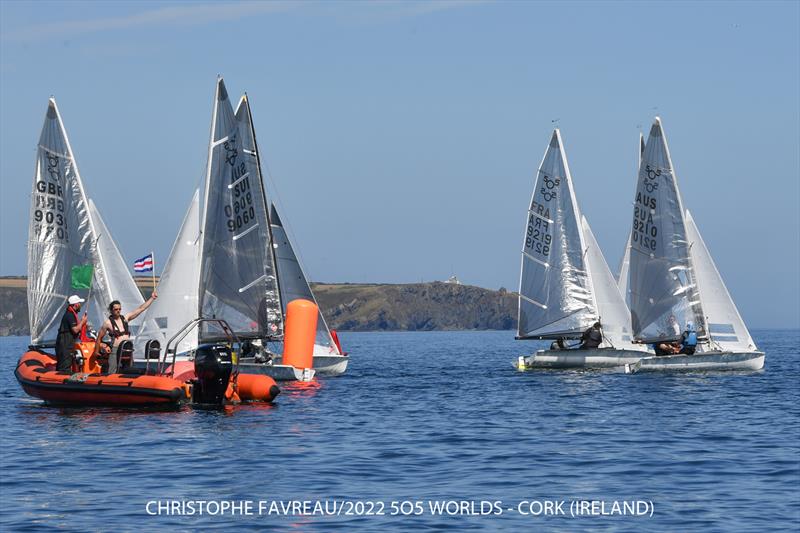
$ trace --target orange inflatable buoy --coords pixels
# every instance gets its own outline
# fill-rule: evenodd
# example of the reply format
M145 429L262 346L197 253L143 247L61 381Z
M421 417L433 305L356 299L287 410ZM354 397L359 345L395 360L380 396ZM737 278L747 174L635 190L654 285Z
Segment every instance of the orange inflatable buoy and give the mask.
M299 369L313 368L313 354L318 315L318 306L311 301L303 299L297 299L287 303L286 319L284 341L283 364L293 366Z
M271 402L281 392L274 379L266 375L252 374L239 374L237 380L237 388L240 399L244 401L260 401Z

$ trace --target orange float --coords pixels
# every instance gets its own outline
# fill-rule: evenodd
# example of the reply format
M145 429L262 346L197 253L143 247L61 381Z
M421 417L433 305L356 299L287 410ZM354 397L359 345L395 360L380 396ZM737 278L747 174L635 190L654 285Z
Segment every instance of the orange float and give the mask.
M283 364L292 366L299 369L313 368L313 353L316 334L318 311L317 305L309 300L297 299L287 303L286 320L284 340Z

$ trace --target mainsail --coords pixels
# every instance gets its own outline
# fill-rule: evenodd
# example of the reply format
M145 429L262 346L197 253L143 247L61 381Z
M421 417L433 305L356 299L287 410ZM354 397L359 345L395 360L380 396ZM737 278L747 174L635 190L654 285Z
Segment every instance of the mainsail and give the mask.
M160 341L162 349L166 348L166 343L186 324L197 317L198 307L200 222L199 209L199 189L194 194L159 280L157 288L159 296L146 311L142 321L142 327L136 341L137 351L143 350L146 340L155 339ZM197 347L197 329L193 328L177 347L177 353L187 352Z
M301 298L316 302L316 300L292 246L291 242L283 226L274 203L271 207L271 222L277 262L282 301L284 306L284 314L286 304L295 299ZM326 322L320 310L318 314L317 327L314 350L314 355L341 355L336 344L333 340Z
M529 209L523 243L518 320L518 337L523 338L543 338L576 337L600 317L598 312L584 258L585 243L580 225L580 214L573 191L572 182L559 130L555 129L539 168Z
M640 166L635 196L630 251L629 278L632 324L634 337L641 342L678 339L683 326L693 320L699 336L705 336L706 328L693 270L683 213L683 208L667 143L660 120L656 118L651 128Z
M711 344L723 350L742 351L753 351L758 350L730 295L700 234L691 215L687 209L685 216L687 235L689 241L698 290L707 324L708 334Z
M96 314L97 318L92 323L99 327L108 314L107 307L111 301L116 300L120 301L124 313L129 313L141 305L144 300L131 275L129 269L93 201L89 198L89 211L93 225L97 233L96 240L97 259L95 269L95 278L97 289L92 291L92 301L90 307L90 314ZM130 323L131 332L135 335L141 322L138 318Z
M50 98L48 108L39 140L31 201L28 252L28 302L31 343L37 346L54 346L60 319L64 312L67 297L75 292L86 298L89 291L71 289L71 269L75 266L95 263L95 235L86 197L77 166L64 126L54 99ZM93 289L103 292L107 289L94 283Z
M222 78L217 83L211 131L205 189L201 245L199 308L202 317L225 319L240 338L279 339L283 333L283 322L277 276L275 271L266 203L258 173L257 153L251 134L241 131ZM200 333L200 342L220 338L220 333L203 328Z

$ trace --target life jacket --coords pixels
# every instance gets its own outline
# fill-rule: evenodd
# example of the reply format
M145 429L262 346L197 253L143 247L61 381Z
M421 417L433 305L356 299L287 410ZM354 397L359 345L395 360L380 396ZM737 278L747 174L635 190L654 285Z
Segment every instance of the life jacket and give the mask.
M683 335L682 346L696 347L697 343L697 335L695 331L691 330L687 330Z
M87 329L87 325L85 324L81 328L79 334L79 341L82 342L93 341L88 335ZM70 304L66 309L70 312L75 316L76 323L80 323L80 319L77 312L75 310ZM59 329L59 333L67 333L60 331ZM67 330L71 334L71 330Z
M111 325L111 330L107 333L114 341L118 338L124 335L130 336L130 332L128 324L124 316L121 315L120 318L122 320L123 328L124 329L120 330L117 324L115 319L111 316L109 316L109 320Z

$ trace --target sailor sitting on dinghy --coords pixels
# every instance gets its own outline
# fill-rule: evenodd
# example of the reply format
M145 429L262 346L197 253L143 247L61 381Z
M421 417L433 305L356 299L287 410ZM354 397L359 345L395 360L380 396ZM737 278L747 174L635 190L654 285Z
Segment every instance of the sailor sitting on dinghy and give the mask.
M601 323L597 320L591 327L584 331L581 337L581 343L578 349L594 349L599 347L603 340L603 337L601 327Z
M687 322L685 331L682 333L679 353L682 354L693 355L695 352L697 344L697 332L692 321Z
M124 341L130 339L130 331L128 323L137 317L148 308L157 297L156 291L153 291L151 297L133 311L125 315L122 315L122 307L120 301L115 300L110 303L108 308L110 313L109 319L104 322L97 336L98 341L95 345L95 356L100 355L101 344L107 349L109 346L102 342L107 333L112 338L112 344L108 360L108 366L107 373L112 374L117 372L118 368L118 362L116 356L116 352L120 344Z

